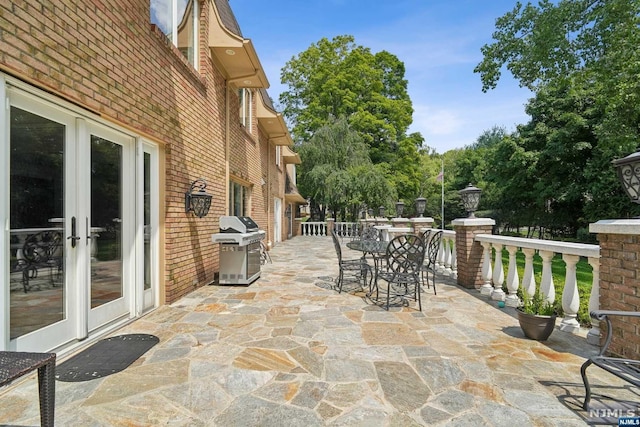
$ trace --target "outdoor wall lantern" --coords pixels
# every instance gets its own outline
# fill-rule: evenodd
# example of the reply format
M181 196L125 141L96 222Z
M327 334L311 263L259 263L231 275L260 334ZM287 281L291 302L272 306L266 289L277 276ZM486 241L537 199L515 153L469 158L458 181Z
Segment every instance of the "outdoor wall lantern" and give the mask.
M426 200L424 197L420 196L415 201L416 211L418 215L418 217L423 217L423 214L426 208Z
M185 194L185 212L188 213L192 210L197 217L201 218L207 215L211 206L212 196L206 192L207 182L201 178L192 182L189 190Z
M369 217L373 217L373 208L368 208L367 213Z
M385 216L385 210L386 210L384 206L380 206L379 209L379 214L381 218L384 218Z
M397 201L395 205L396 211L396 217L398 218L402 218L403 213L405 204L401 201Z
M626 193L632 202L640 204L640 150L621 159L617 159L612 162L617 169L618 177Z
M475 218L474 212L477 211L480 201L480 197L482 190L470 184L464 189L459 191L465 211L469 214L468 218Z

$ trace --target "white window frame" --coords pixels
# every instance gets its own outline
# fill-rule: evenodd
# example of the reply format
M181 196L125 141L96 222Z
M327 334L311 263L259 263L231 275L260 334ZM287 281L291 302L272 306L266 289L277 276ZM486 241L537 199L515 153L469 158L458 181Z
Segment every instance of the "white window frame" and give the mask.
M240 88L238 93L240 106L239 112L241 125L246 128L248 132L252 133L252 110L253 94L251 90L246 88Z
M174 46L178 47L178 26L180 23L178 20L178 2L181 0L150 0L150 9L153 10L153 3L171 3L170 8L170 21L171 29L170 33L166 35ZM187 0L192 2L192 15L193 26L192 30L193 34L193 61L189 61L197 71L199 68L199 46L198 42L199 30L199 0ZM164 30L159 26L162 32ZM187 56L186 60L190 60Z
M280 167L281 165L282 149L280 145L276 145L275 150L275 162L276 166Z

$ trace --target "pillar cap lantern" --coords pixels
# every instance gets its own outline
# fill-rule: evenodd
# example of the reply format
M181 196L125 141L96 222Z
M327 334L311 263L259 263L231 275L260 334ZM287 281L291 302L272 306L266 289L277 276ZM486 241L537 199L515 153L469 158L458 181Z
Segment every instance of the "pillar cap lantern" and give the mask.
M401 219L404 211L405 203L399 200L395 205L396 211L396 217Z
M422 218L424 212L426 208L426 198L425 198L421 196L417 198L416 198L415 202L416 210L418 217Z
M475 218L475 212L478 208L480 200L480 197L482 190L474 186L470 183L465 189L459 191L465 211L469 214L468 218Z
M640 150L621 159L612 160L613 165L617 168L618 177L622 185L625 192L632 202L640 204Z

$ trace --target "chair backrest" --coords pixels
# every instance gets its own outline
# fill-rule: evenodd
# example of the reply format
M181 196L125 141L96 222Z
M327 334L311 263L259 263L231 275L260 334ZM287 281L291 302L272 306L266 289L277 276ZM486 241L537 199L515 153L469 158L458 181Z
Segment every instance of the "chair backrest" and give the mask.
M375 241L380 240L380 231L372 226L369 226L362 231L361 238L363 240L373 240Z
M338 257L338 262L341 263L342 259L342 252L339 239L338 238L336 234L335 230L331 230L331 234L335 249L337 257Z
M422 231L421 237L425 245L428 247L428 245L430 241L430 236L432 232L432 229L426 229L423 233Z
M405 234L393 238L388 244L386 253L387 267L390 271L401 273L417 273L420 269L424 260L426 248L422 239L414 234Z
M431 266L435 265L440 247L441 239L442 239L443 231L441 230L436 232L432 235L430 240L428 244L426 256L426 263L427 267L431 267Z
M59 252L62 247L62 238L60 232L56 231L42 231L27 237L23 246L23 255L29 264L41 264L46 263L56 258L56 256L60 256Z

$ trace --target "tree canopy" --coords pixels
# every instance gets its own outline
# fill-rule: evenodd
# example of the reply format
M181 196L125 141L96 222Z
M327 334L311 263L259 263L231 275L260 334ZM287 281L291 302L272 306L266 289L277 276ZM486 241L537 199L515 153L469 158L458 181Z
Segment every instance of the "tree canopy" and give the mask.
M495 163L488 175L488 180L499 186L499 197L502 213L516 223L533 224L558 230L563 228L573 233L590 222L605 218L632 215L637 208L627 201L617 180L611 161L635 151L640 137L640 49L640 0L561 0L555 3L544 0L535 5L517 2L513 10L497 19L493 42L482 47L483 58L474 71L480 74L484 91L495 88L505 67L524 86L535 92L526 109L532 120L520 126L515 133L496 146L492 158Z
M299 146L300 157L304 159L299 171L299 188L303 193L312 198L315 208L324 210L320 216L324 216L324 211L327 207L336 213L340 212L345 216L355 217L362 206L376 206L389 203L395 196L395 191L385 177L385 171L371 163L366 145L358 133L351 129L345 118L332 118L329 122L317 130L310 139Z
M396 145L411 124L413 111L407 88L404 65L397 57L385 51L374 54L369 49L355 44L354 36L342 35L329 40L324 38L287 62L281 72L281 82L289 87L279 97L284 115L292 126L292 134L297 144L308 139L332 117L345 117L353 129L359 133L369 148L372 163L389 162Z

